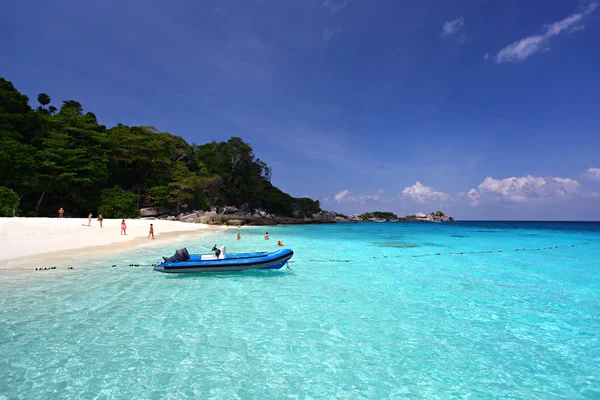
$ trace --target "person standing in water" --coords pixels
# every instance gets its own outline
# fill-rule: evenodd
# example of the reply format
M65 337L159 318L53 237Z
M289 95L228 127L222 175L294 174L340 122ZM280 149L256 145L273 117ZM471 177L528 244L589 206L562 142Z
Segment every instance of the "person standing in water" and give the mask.
M269 236L267 231L264 236L265 241L266 240L269 240Z
M241 239L241 235L239 231L237 234L237 240L240 240Z
M127 227L125 221L126 220L122 220L121 227L121 235L127 235L126 232Z
M153 240L154 238L155 240L154 236L154 231L153 224L150 224L150 228L148 238L148 240L151 236Z
M88 215L88 226L91 226L91 222L92 216L94 214L90 213Z

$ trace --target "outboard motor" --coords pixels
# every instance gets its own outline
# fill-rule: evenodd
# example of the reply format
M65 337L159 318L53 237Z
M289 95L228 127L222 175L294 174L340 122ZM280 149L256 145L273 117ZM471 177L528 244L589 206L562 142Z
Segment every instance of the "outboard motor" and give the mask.
M186 248L181 248L183 249L176 250L175 254L172 256L168 258L167 257L163 257L164 262L175 262L186 261L190 259L190 256Z

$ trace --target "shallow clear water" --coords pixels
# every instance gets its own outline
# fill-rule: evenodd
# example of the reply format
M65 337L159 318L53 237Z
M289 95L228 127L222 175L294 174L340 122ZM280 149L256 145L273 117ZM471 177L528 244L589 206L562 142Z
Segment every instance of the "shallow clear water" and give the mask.
M380 223L268 227L271 240L263 241L264 228L241 228L242 240L235 241L236 229L201 238L189 236L176 246L157 242L115 256L68 261L51 271L0 272L0 398L124 398L131 399L186 398L464 398L600 398L600 224L479 222L446 224ZM150 266L132 267L128 264L150 264L184 246L194 253L208 251L215 243L227 246L228 252L274 250L278 239L295 251L291 270L214 274L171 275L154 272Z

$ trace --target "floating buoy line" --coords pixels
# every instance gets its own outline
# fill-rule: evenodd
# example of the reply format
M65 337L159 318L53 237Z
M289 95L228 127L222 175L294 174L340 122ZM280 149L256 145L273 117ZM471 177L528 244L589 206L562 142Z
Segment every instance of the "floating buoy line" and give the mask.
M435 257L440 256L449 256L472 255L490 254L516 252L523 252L546 251L567 248L572 248L586 245L593 241L589 240L585 242L567 245L558 245L547 247L518 248L510 249L482 250L459 251L447 252L437 252L418 254L407 254L387 255L373 256L369 258L359 259L321 259L299 260L289 260L288 263L306 262L317 263L347 263L358 262L379 261L383 259L400 258L400 257L409 258ZM155 267L157 263L152 264L128 264L129 267ZM51 270L57 269L56 265L49 267L41 267L35 268L36 271ZM75 269L70 265L67 269L71 270ZM117 267L117 264L114 264L109 267Z
M589 244L591 241L589 240L585 242L568 245L558 245L547 247L519 248L509 249L485 250L456 251L450 252L438 252L419 254L402 254L392 255L372 256L371 258L357 259L321 259L299 260L289 260L288 263L301 262L310 262L319 263L323 262L342 263L378 261L382 259L387 259L400 257L413 258L445 256L476 255L483 254L506 253L510 252L545 251L566 248L571 248Z

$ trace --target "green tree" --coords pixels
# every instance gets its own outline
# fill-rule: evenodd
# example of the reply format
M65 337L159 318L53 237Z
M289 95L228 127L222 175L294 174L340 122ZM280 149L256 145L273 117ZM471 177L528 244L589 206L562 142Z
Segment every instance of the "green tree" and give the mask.
M9 187L22 194L28 191L37 183L36 164L33 156L35 149L32 144L41 132L38 118L28 105L28 97L19 93L10 82L0 77L0 184Z
M38 187L41 193L36 206L37 211L46 193L53 193L69 197L82 204L85 198L90 192L97 193L96 187L102 187L107 180L107 169L108 159L104 145L106 141L105 128L97 123L95 116L91 112L83 115L81 106L78 102L70 101L65 101L59 113L55 116L47 116L48 130L46 135L41 141L41 145L37 154L40 180Z
M197 159L205 165L209 173L220 176L226 189L225 193L225 200L227 204L236 205L247 203L256 207L261 206L266 195L267 189L270 185L269 181L271 173L270 168L263 162L255 157L251 146L238 137L232 137L226 142L214 142L198 147L197 152Z
M176 213L179 213L182 205L195 197L195 194L200 184L198 177L184 166L178 163L173 174L173 181L168 186L168 201L175 206Z
M168 207L169 205L168 197L169 193L169 188L166 186L155 186L151 188L146 192L146 197L151 206Z
M17 209L19 205L20 199L17 193L10 189L5 187L0 186L0 216L7 217L14 216Z
M134 193L122 191L121 187L116 185L112 188L108 189L103 189L101 193L101 205L99 208L98 213L109 218L132 218L139 217L140 213L137 205L141 197Z
M40 93L37 98L41 106L45 108L51 101L50 97L45 93Z
M43 114L50 115L50 112L46 107L51 101L50 97L45 93L40 93L37 97L38 101L40 105L37 110L38 112Z

